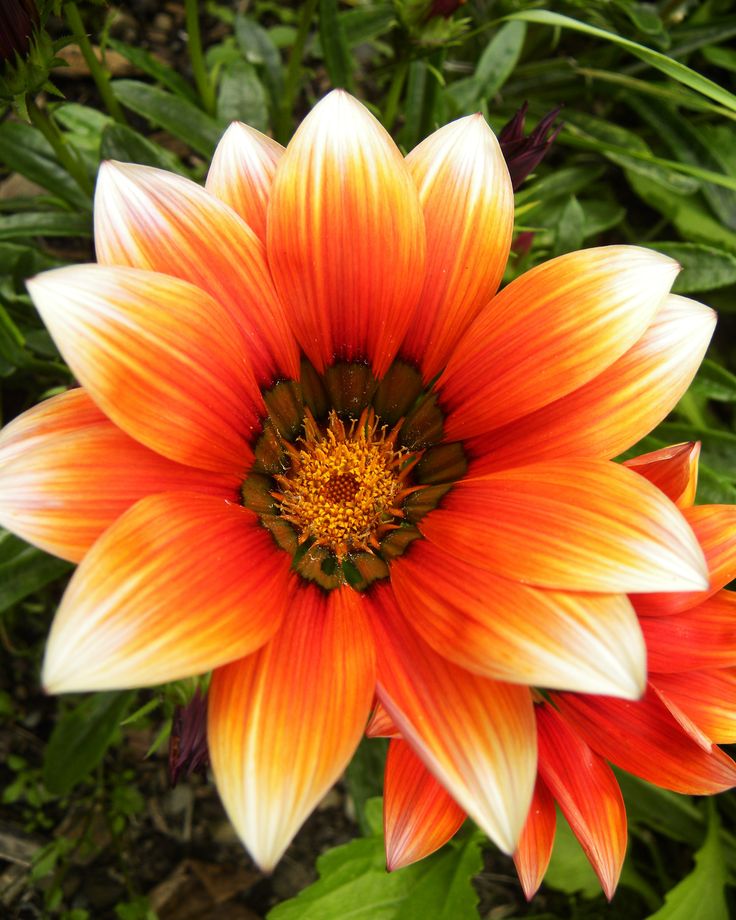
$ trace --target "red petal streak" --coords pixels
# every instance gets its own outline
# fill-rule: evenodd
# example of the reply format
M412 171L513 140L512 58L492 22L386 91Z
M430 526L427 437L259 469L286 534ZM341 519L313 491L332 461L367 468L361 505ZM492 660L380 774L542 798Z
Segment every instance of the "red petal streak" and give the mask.
M553 798L540 776L538 776L530 809L517 849L513 856L516 869L527 900L531 900L541 884L550 861L556 830L556 812Z
M104 533L83 560L72 579L52 625L43 670L43 684L51 693L148 686L199 674L251 652L268 640L278 627L288 599L289 556L277 550L255 515L242 507L212 496L181 492L149 496L136 504Z
M418 189L427 228L427 267L420 305L401 351L421 364L425 380L429 380L442 370L464 331L495 293L502 276L508 256L513 226L514 200L510 176L497 140L481 115L477 114L457 120L433 133L409 154L406 161Z
M557 712L546 704L536 708L539 749L539 771L551 793L557 801L597 875L606 896L610 901L616 888L625 856L627 841L627 823L625 806L618 784L612 771L602 758L595 754Z
M658 674L653 677L653 682L658 690L666 695L711 741L721 744L736 744L736 667L721 669L710 669L674 674Z
M366 736L374 738L386 737L391 738L396 738L400 737L400 733L394 724L382 703L377 699L366 730Z
M105 265L126 266L160 272L190 282L204 290L227 309L244 331L248 358L260 383L270 383L274 376L297 377L299 367L298 351L284 311L275 293L267 264L264 247L251 228L229 207L192 181L162 170L136 165L107 162L100 167L95 198L95 242L98 262Z
M78 563L101 533L140 498L159 492L185 490L211 494L236 500L238 483L236 477L216 474L175 463L139 444L106 418L81 387L51 398L14 419L0 434L0 524L42 549Z
M651 681L650 687L680 726L693 741L707 752L710 752L713 748L713 742L707 735L677 703L670 695Z
M579 458L575 461L545 462L460 482L419 525L425 536L449 554L507 578L556 589L613 593L655 590L696 590L707 585L705 564L700 547L680 512L661 492L637 474L611 462Z
M730 788L736 784L736 765L719 747L708 752L694 742L673 717L653 690L649 689L642 701L633 703L608 697L591 697L553 693L552 700L565 719L587 743L603 757L625 770L659 786L685 794L710 794Z
M643 476L655 485L680 508L687 508L693 505L697 486L698 466L701 446L700 442L687 442L634 457L623 464Z
M342 91L333 91L314 108L298 129L277 169L268 212L268 256L274 280L304 351L319 371L338 357L347 360L368 359L379 377L387 370L404 336L417 302L424 276L425 228L418 195L402 156L386 132L359 102Z
M242 335L223 309L199 289L168 276L130 269L85 265L59 269L36 277L27 284L35 304L69 366L107 416L135 439L172 460L196 467L235 474L244 473L253 456L247 441L256 433L262 401L246 359Z
M648 664L650 671L669 673L713 667L727 667L736 666L736 592L720 591L697 607L668 617L641 617L640 622L648 650Z
M448 565L444 548L418 540L404 556L392 562L391 577L399 604L418 633L438 652L461 666L481 675L510 682L639 698L646 682L646 650L637 618L626 595L579 594L538 589L494 575L458 558ZM427 578L427 572L439 573L437 578Z
M671 294L640 339L620 358L584 385L527 415L481 436L468 439L467 448L477 458L472 470L478 474L525 464L531 461L578 456L612 458L630 447L655 427L675 405L687 388L700 364L715 325L715 314L708 307Z
M736 505L700 505L684 509L683 513L696 536L705 556L708 567L710 586L706 591L677 593L650 594L633 598L637 612L644 616L668 615L695 607L736 578Z
M373 609L372 623L376 635L378 658L378 695L403 736L432 773L459 804L505 852L513 852L529 808L536 771L536 734L531 699L528 689L502 683L471 674L439 656L410 629L387 584L374 588L368 599Z
M266 239L266 216L271 187L276 168L285 150L280 144L253 128L240 122L233 122L229 127L218 144L207 176L206 189L238 213L264 244Z
M343 771L363 734L375 690L375 669L373 645L360 597L347 587L325 594L315 587L303 585L294 596L281 630L262 651L216 671L211 684L208 728L210 756L217 786L228 814L255 861L265 872L272 869L303 822Z
M387 867L390 872L411 864L433 853L451 839L464 822L466 814L431 774L405 741L394 739L390 743L386 764L384 786L384 830Z
M450 414L446 419L445 434L451 440L480 435L540 408L586 384L620 358L643 334L667 294L677 272L677 264L663 255L635 247L611 246L566 254L533 268L503 289L479 315L459 344L438 384L443 405Z

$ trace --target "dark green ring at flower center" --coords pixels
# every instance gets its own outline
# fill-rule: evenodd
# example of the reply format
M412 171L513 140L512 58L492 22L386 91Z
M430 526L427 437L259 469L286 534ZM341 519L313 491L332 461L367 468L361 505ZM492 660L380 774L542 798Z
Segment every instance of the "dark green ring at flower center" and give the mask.
M377 579L387 577L389 563L422 536L416 525L467 471L467 459L461 443L441 444L444 418L432 388L424 386L418 370L403 361L396 361L381 381L375 379L368 363L336 363L321 375L304 359L299 381L280 381L263 394L268 413L255 448L256 460L241 489L243 504L258 514L280 547L292 555L295 572L329 590L346 583L361 591Z

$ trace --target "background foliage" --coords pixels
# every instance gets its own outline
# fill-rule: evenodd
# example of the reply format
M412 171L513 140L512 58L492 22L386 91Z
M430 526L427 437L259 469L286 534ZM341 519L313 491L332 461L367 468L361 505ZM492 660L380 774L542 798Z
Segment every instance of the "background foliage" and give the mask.
M574 0L546 5L515 0L470 0L453 12L456 3L403 0L207 2L56 3L42 4L46 22L25 65L20 57L6 61L0 92L6 100L0 135L0 367L3 421L73 382L25 294L24 279L49 267L91 259L91 196L100 159L111 158L160 166L202 181L215 144L230 119L242 120L286 142L306 110L333 85L347 87L369 105L406 152L438 125L479 109L497 131L528 100L530 126L559 104L564 125L548 157L516 193L518 241L504 280L553 255L606 242L641 243L671 254L684 266L674 290L712 304L721 316L711 351L687 396L637 452L693 438L703 442L699 501L736 502L736 344L736 95L736 16L729 0L638 2L634 0ZM208 837L224 820L203 780L192 781L196 830L180 836L158 879L141 867L168 814L164 751L174 706L192 696L193 681L149 691L46 700L37 688L42 643L69 567L4 533L0 538L0 745L3 780L0 854L0 913L24 917L123 918L268 915L272 920L514 917L559 918L636 917L726 920L736 873L736 796L728 793L711 802L682 798L621 775L630 821L630 846L619 892L608 906L576 841L562 823L545 886L530 906L524 903L509 860L494 851L476 830L467 826L451 845L416 867L385 874L380 831L381 742L364 743L327 818L340 827L325 834L325 820L312 820L285 861L300 867L287 886L241 869L248 863L237 844ZM211 900L195 914L160 891L167 878L202 877ZM202 856L214 845L229 845L231 899L202 870ZM89 878L96 872L106 880L107 902L90 894ZM354 833L357 839L329 849L313 864L319 850Z

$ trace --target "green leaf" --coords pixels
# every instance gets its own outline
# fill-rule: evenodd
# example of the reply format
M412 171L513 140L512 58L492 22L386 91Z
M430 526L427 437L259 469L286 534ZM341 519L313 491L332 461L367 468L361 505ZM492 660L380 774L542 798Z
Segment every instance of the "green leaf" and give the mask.
M20 122L6 121L0 127L0 160L7 169L19 173L31 181L36 183L69 204L87 209L91 208L91 202L82 192L75 181L58 161L51 147L42 135L29 125Z
M145 50L125 43L113 38L108 38L108 45L123 56L139 70L142 71L178 96L195 104L199 100L195 89L176 71Z
M502 26L490 41L479 58L474 75L478 90L477 98L493 96L504 84L513 71L521 54L526 34L526 25L521 22L509 22Z
M224 129L224 125L207 115L189 101L157 87L133 80L118 80L112 82L111 86L117 99L128 108L187 143L194 150L209 159Z
M707 398L722 402L736 402L736 376L729 371L712 360L706 359L702 363L694 380L691 385L692 391Z
M218 93L217 112L220 119L227 122L239 120L265 133L268 127L268 105L265 91L252 64L242 60L236 60L228 64L222 71Z
M319 32L321 47L324 55L325 63L332 85L336 87L352 90L353 86L352 71L352 57L345 36L341 19L338 13L338 5L337 0L319 0Z
M386 754L387 750L387 741L383 739L363 738L346 770L345 779L347 789L354 803L357 822L364 834L369 834L371 830L366 814L366 804L369 799L381 795Z
M567 16L546 10L527 10L509 15L506 19L526 21L558 28L569 28L613 43L625 48L641 60L679 82L716 101L730 109L736 111L736 96L717 84L676 60L619 35L579 21Z
M736 72L736 51L729 48L725 48L713 45L708 45L701 49L703 55L709 63L732 72Z
M675 293L683 294L720 288L736 282L736 255L714 247L701 244L657 241L646 244L651 248L670 256L678 261L682 267L682 271L678 276L672 288Z
M130 127L111 122L103 132L100 145L100 153L101 159L111 159L129 163L136 163L156 167L186 175L186 171L176 156L159 145L146 138Z
M563 209L555 233L555 238L552 255L556 256L582 248L585 226L585 214L576 197L572 196Z
M0 531L0 588L0 613L69 572L72 567L70 563L47 554L4 531Z
M481 868L480 844L483 838L478 832L456 840L436 854L408 867L390 873L386 872L382 835L358 839L324 853L317 861L319 880L303 890L294 898L278 905L269 912L267 920L411 920L425 917L434 920L477 920L477 895L471 884L471 879Z
M601 895L600 883L590 863L566 820L558 810L557 817L557 827L552 854L544 880L549 886L570 894L580 893L583 898L594 898Z
M22 334L3 306L0 304L0 360L5 363L12 369L19 367L25 362L24 339Z
M372 3L370 7L347 10L340 15L346 41L350 48L373 40L389 31L396 23L396 13L392 3Z
M64 714L55 726L45 752L43 766L43 778L46 786L53 794L66 795L100 763L118 730L121 721L135 694L131 691L119 692L97 693L87 697L80 703Z
M695 846L702 841L705 830L705 824L702 813L693 803L691 798L652 785L626 772L614 767L614 771L626 804L627 813L630 825L635 828L639 826L653 830L675 840Z
M6 216L0 216L0 240L10 240L31 237L63 237L92 236L91 215L87 214L75 214L58 211L41 211L14 214Z
M710 815L707 834L704 844L695 854L695 869L665 895L665 903L663 907L650 916L647 920L694 920L728 920L729 914L724 891L726 880L726 873L719 836L720 825L715 805L710 801Z
M280 54L268 31L253 20L240 14L236 17L235 26L235 33L238 44L247 62L256 67L263 75L264 81L271 97L271 103L274 108L278 107L283 91L283 71Z

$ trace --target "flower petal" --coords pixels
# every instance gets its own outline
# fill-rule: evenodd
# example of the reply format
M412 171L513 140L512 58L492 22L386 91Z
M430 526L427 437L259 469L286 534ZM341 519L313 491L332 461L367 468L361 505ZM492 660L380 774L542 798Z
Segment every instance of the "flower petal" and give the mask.
M382 703L377 699L374 703L374 707L366 731L367 736L373 738L379 738L383 737L394 738L399 738L400 734Z
M650 682L651 689L664 705L672 716L683 730L693 741L707 752L711 752L714 746L712 740L707 735L677 703L674 699L667 694L664 689L657 686L654 682Z
M736 785L736 763L717 747L709 753L696 744L671 715L653 690L649 689L645 697L636 703L601 696L595 697L555 693L550 696L564 718L587 743L603 757L623 769L659 786L681 793L702 795L723 791Z
M472 468L476 474L522 465L528 461L583 456L613 458L645 436L667 415L687 389L701 362L715 325L715 313L708 307L675 295L670 295L642 336L622 357L580 387L533 412L479 437L470 438L467 443L468 452L478 457Z
M174 491L142 499L111 526L87 554L71 580L52 625L43 668L43 684L50 693L149 686L198 674L251 652L268 640L278 627L288 600L290 556L276 549L270 536L259 524L256 514L217 497Z
M648 664L650 671L667 673L687 671L712 667L727 667L736 666L736 592L720 591L695 608L667 617L642 617L640 621L648 650Z
M206 190L228 205L243 218L260 240L265 244L266 236L266 216L271 187L277 164L284 152L282 145L248 125L236 121L231 124L217 145L207 177Z
M412 317L423 284L425 239L424 223L418 195L401 154L379 123L362 105L346 93L335 90L311 111L296 133L277 169L268 212L268 257L276 286L288 310L298 341L319 372L336 359L369 360L377 377L386 371L396 353Z
M425 381L434 378L444 367L464 331L496 292L508 257L513 226L514 202L510 176L499 143L482 116L476 114L456 120L434 132L407 156L406 161L417 187L423 208L427 233L426 273L420 303L401 352L421 364Z
M145 269L170 275L198 286L226 308L243 330L249 360L260 383L269 384L275 376L297 377L299 365L298 352L283 309L274 291L263 246L254 233L233 210L190 180L159 169L109 161L101 165L95 197L95 244L99 264Z
M255 433L262 400L244 357L242 334L221 307L198 288L167 276L131 269L82 265L47 272L28 282L29 291L46 325L73 372L106 415L132 437L170 459L199 468L227 472L244 471L253 454L246 439Z
M427 769L404 740L394 739L390 742L386 763L384 785L384 829L387 869L391 871L407 866L431 854L448 842L460 828L466 817L465 813Z
M579 736L551 706L541 705L536 708L539 750L539 771L551 793L555 798L596 873L606 896L610 900L614 894L622 868L627 844L627 823L625 805L617 782L611 769Z
M238 483L235 477L212 473L175 463L150 450L131 438L106 418L83 389L77 388L48 399L15 419L0 432L0 524L40 548L77 563L106 528L139 499L156 492L189 490L236 500Z
M586 384L616 361L642 336L667 294L678 269L677 263L661 254L635 247L613 246L570 253L536 266L503 289L480 314L460 342L438 383L443 408L449 413L445 421L445 436L450 440L480 435L540 408Z
M516 850L513 856L516 869L527 900L531 900L541 884L550 861L556 830L556 812L553 798L540 776L538 775L528 816Z
M637 699L643 691L646 680L646 650L636 614L625 595L589 594L542 590L492 574L458 558L449 564L443 547L417 540L406 554L392 563L391 578L399 604L417 632L440 654L475 673L509 682L595 693L606 693Z
M708 568L710 584L706 590L642 595L634 599L636 610L641 616L653 616L668 615L695 607L736 578L736 505L700 505L683 509L683 513L694 533L704 553Z
M736 667L718 669L714 668L675 674L657 674L653 676L653 682L660 693L664 693L713 742L719 744L732 744L736 742Z
M540 586L565 590L619 593L655 590L697 590L707 585L707 572L700 547L680 512L658 489L636 474L612 462L579 458L573 461L545 462L459 482L444 498L440 507L428 514L418 525L425 536L449 554L504 577Z
M343 771L362 735L375 689L375 666L372 639L359 596L347 587L327 594L312 586L303 586L294 597L282 627L270 643L254 655L215 671L211 684L208 733L211 760L217 786L231 821L256 862L265 871L271 871L306 818Z
M655 485L680 508L687 508L693 505L697 488L698 466L701 446L700 442L687 442L647 453L624 461L624 465L643 476Z
M529 809L536 772L536 734L530 694L526 688L497 682L471 674L438 655L411 630L388 585L378 585L369 595L378 656L378 695L405 740L455 800L505 853L513 852Z

